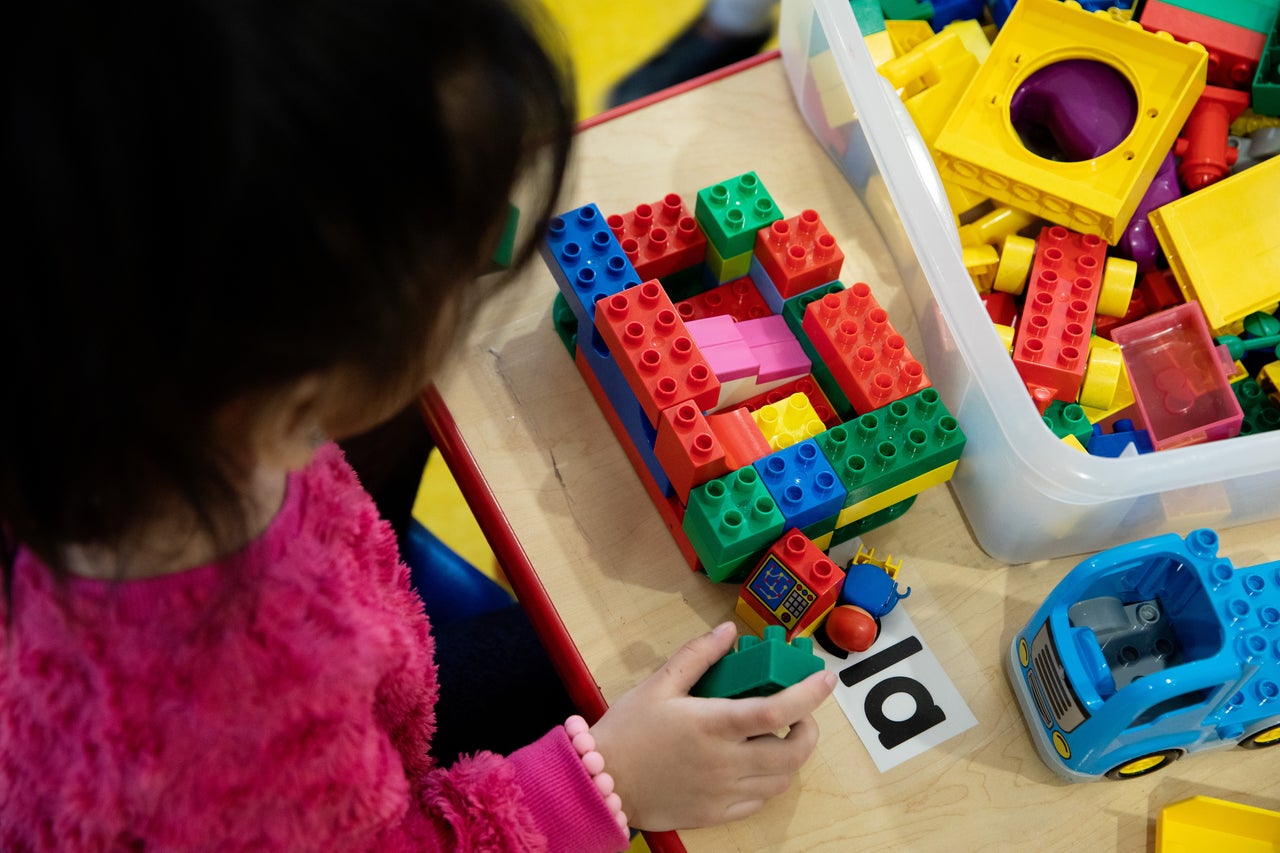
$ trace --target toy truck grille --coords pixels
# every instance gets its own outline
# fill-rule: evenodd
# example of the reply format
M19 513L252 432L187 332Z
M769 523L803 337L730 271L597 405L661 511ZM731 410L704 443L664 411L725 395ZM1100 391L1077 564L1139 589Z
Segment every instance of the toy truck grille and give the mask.
M1071 732L1087 718L1082 706L1066 677L1065 670L1060 660L1050 632L1048 622L1041 627L1033 642L1031 651L1032 667L1028 670L1027 678L1039 712L1046 727L1051 729L1055 724L1065 732Z

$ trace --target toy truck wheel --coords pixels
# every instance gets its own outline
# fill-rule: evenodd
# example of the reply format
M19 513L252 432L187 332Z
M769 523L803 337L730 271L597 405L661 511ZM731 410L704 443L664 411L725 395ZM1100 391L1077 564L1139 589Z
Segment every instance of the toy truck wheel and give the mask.
M1280 745L1280 725L1275 725L1250 735L1239 742L1239 746L1248 749L1258 749Z
M1107 778L1115 780L1127 779L1150 774L1167 766L1182 756L1179 750L1166 750L1147 755L1127 762L1112 769L1105 774Z

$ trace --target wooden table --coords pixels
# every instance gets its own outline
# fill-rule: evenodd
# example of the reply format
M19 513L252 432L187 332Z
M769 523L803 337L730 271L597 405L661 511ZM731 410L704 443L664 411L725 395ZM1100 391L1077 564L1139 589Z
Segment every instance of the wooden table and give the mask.
M819 709L820 745L790 790L751 819L723 827L679 833L689 850L952 850L1003 849L1136 851L1152 848L1156 818L1164 806L1197 793L1280 810L1280 764L1272 754L1236 750L1193 756L1141 780L1076 785L1062 782L1038 759L1001 665L1012 636L1076 559L1063 559L1010 567L993 560L977 546L949 489L926 490L905 517L864 537L879 553L902 559L905 580L915 590L904 606L979 720L977 727L886 773L879 773L834 700ZM618 696L659 666L683 641L732 615L738 589L690 572L551 325L554 280L538 263L482 315L425 407L448 461L528 606L533 608L584 708ZM690 203L698 188L755 169L786 216L808 207L818 210L846 253L844 280L865 279L913 348L919 336L891 259L869 215L801 122L779 61L772 59L581 131L575 169L562 209L594 201L608 215L677 191ZM1280 556L1280 521L1221 531L1222 553L1241 566Z

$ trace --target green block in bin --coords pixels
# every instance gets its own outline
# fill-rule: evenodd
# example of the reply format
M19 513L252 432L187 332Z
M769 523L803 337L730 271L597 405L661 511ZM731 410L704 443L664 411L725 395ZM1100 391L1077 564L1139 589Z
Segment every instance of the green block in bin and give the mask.
M736 651L731 652L711 667L690 691L692 695L702 697L737 698L771 695L823 669L823 661L813 654L813 643L810 637L797 637L788 645L785 637L786 631L781 625L770 625L765 628L762 639L749 634L739 637Z

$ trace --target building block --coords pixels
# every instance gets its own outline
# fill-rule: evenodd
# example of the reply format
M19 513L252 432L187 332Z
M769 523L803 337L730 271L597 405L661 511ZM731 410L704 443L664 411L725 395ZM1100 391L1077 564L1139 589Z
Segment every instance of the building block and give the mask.
M837 279L844 260L843 253L815 210L807 209L794 217L776 220L757 232L753 251L761 269L784 300Z
M981 295L981 300L988 315L994 324L1011 327L1012 333L1012 327L1016 324L1018 315L1018 306L1010 294L998 291L992 291Z
M785 400L793 394L800 393L806 397L815 414L827 429L838 425L844 421L835 412L819 385L811 374L787 382L775 388L743 401L740 405L749 412L754 412L764 406Z
M805 310L802 326L817 353L856 412L866 413L931 385L922 365L912 356L902 336L895 331L886 312L876 301L868 285L858 282L844 290L824 295Z
M708 243L704 259L704 278L709 288L713 288L722 284L741 278L749 276L751 262L754 256L750 250L731 256L722 256L712 244Z
M759 380L761 384L800 378L810 372L811 360L783 317L774 315L742 321L738 324L738 330L759 365Z
M764 405L750 412L773 452L812 438L827 429L804 393L797 392L774 403Z
M1257 381L1251 378L1247 378L1232 384L1232 389L1242 408L1243 416L1241 435L1271 431L1280 428L1280 405L1265 392Z
M837 600L845 574L816 544L798 530L792 529L775 542L741 587L735 611L745 624L758 634L763 634L767 626L776 625L784 629L787 642L812 635Z
M1092 425L1086 417L1084 409L1078 403L1066 403L1060 400L1054 400L1043 413L1042 419L1054 434L1061 438L1071 435L1075 436L1082 444L1086 443L1092 433Z
M789 643L785 639L786 632L780 625L765 626L762 640L748 634L738 637L737 649L711 666L690 691L691 695L702 697L739 698L770 695L800 681L823 668L822 660L813 654L812 638L799 636Z
M952 465L958 460L966 440L956 420L947 410L935 389L927 388L818 435L815 440L848 491L844 508L858 507L860 511L873 504L867 502L899 485ZM837 520L837 530L857 519ZM863 513L867 515L896 501Z
M989 51L990 45L977 20L951 23L926 41L906 53L878 66L879 73L900 88L904 106L920 133L922 139L933 154L933 145L961 96Z
M572 357L576 348L577 326L577 319L563 294L558 291L553 301L552 312L553 328L570 355Z
M650 421L656 427L662 409L689 399L704 410L714 406L719 396L719 383L691 338L660 283L655 280L631 287L602 301L596 314L595 327L613 355Z
M1275 20L1280 4L1274 0L1205 0L1172 0L1171 4L1188 11L1197 13L1205 17L1211 17L1247 30L1264 33L1268 31Z
M867 532L890 523L905 514L915 502L917 495L913 495L862 517L852 522L839 526L835 529L827 546L830 549L861 536Z
M919 493L948 481L954 473L957 462L951 461L853 503L842 509L836 520L836 529L839 530L848 526L862 523L867 518L909 500L913 500Z
M1186 851L1230 850L1241 851L1274 849L1275 839L1280 838L1280 812L1260 808L1205 796L1194 796L1162 808L1156 824L1155 841L1155 853L1182 853Z
M707 415L707 421L720 445L724 448L729 468L733 470L751 465L757 460L769 454L772 450L768 441L760 430L750 411L740 406L726 411Z
M687 503L692 488L729 472L724 448L720 444L702 412L692 402L684 402L663 411L659 424L654 449L654 454L682 503Z
M1178 160L1177 172L1183 187L1189 192L1201 189L1228 175L1237 158L1237 149L1229 144L1229 126L1249 106L1249 96L1247 92L1210 85L1206 86L1186 122L1175 144L1173 151Z
M737 379L758 376L761 366L752 353L751 348L739 330L739 324L726 314L685 322L685 327L697 348L721 384Z
M709 578L717 582L738 579L741 569L749 563L786 529L785 519L763 482L756 468L747 466L693 488L687 503L683 527Z
M973 221L959 228L962 246L1002 246L1006 239L1037 223L1040 218L1034 214L1008 205L1001 205Z
M1262 116L1280 116L1280 19L1267 35L1264 50L1259 60L1251 88L1251 108L1253 112Z
M752 170L736 177L698 190L695 206L695 218L706 234L711 248L724 260L752 252L758 230L782 218L782 214L756 173Z
M814 440L810 438L772 453L753 463L763 483L783 516L787 526L803 530L819 524L825 520L836 518L845 503L846 491L831 465Z
M606 222L642 281L665 277L701 263L704 259L707 240L705 235L676 193L668 193L661 201L650 204L641 204L628 213L609 215Z
M552 218L547 225L547 237L539 249L562 294L578 319L579 328L589 328L592 324L597 300L642 283L596 205L589 204Z
M1154 32L1166 32L1181 42L1197 42L1207 50L1208 63L1206 70L1207 82L1212 85L1246 90L1252 80L1265 45L1266 33L1239 26L1217 16L1198 12L1177 3L1148 0L1143 5L1138 20L1145 29Z
M1091 340L1086 368L1078 399L1081 406L1085 408L1106 410L1112 407L1119 389L1124 370L1123 359L1118 347L1110 341L1096 337Z
M1105 13L1086 13L1077 4L1043 0L1018 1L980 68L933 145L940 177L1078 231L1098 235L1113 243L1119 239L1204 86L1207 58L1202 48L1145 32L1139 24L1115 22ZM1067 59L1092 60L1114 69L1123 68L1131 84L1136 107L1134 124L1121 143L1106 152L1075 162L1052 161L1033 154L1015 130L1011 108L1014 96L1033 71Z
M1074 233L1059 225L1044 228L1037 240L1037 250L1014 341L1013 363L1041 413L1054 399L1073 404L1077 399L1087 360L1089 339L1093 325L1106 257L1106 244L1097 235Z
M1187 302L1197 300L1214 334L1237 333L1244 318L1255 311L1273 312L1280 299L1280 209L1273 201L1280 196L1280 159L1274 158L1152 211L1150 221Z
M498 242L490 261L489 271L508 270L512 263L519 220L519 208L515 205L508 202L508 210Z
M718 315L726 315L740 321L769 316L772 312L749 277L742 277L686 298L674 304L684 322Z
M780 313L812 364L811 372L830 402L840 421L846 420L854 415L853 407L803 328L804 313L809 305L828 294L839 294L845 289L843 283L835 281L814 290L786 300Z
M987 245L962 247L962 261L975 287L980 294L989 292L992 288L999 266L999 254L994 247Z
M1127 449L1132 447L1135 453L1147 453L1153 450L1149 434L1146 430L1137 429L1131 419L1119 419L1114 422L1110 433L1104 432L1101 425L1095 423L1086 445L1087 452L1095 456L1117 458L1124 454Z
M1243 418L1243 412L1227 381L1227 372L1211 338L1203 316L1197 303L1188 302L1117 328L1112 337L1120 345L1142 425L1148 430L1154 449L1184 446L1238 435Z

